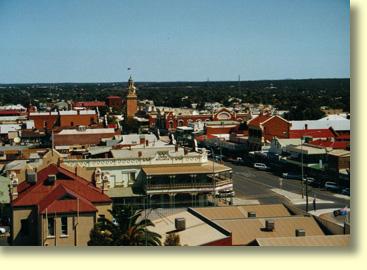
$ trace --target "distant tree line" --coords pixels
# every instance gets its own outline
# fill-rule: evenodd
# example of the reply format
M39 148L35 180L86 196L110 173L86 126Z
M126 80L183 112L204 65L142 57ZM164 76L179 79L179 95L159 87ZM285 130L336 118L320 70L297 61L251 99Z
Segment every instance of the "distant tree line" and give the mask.
M240 98L242 102L253 103L271 104L280 110L289 110L288 119L316 119L324 114L320 111L321 105L350 112L350 79L314 79L292 80L283 80L244 81L208 82L143 82L137 83L139 99L150 99L154 101L156 106L185 107L191 107L191 103L196 103L199 109L203 108L205 102L220 102L227 106L231 105L230 98ZM22 104L26 106L31 102L36 105L41 102L49 102L59 100L73 100L77 101L98 100L105 100L108 95L117 95L123 97L127 94L126 83L71 83L49 84L28 84L0 85L0 104Z

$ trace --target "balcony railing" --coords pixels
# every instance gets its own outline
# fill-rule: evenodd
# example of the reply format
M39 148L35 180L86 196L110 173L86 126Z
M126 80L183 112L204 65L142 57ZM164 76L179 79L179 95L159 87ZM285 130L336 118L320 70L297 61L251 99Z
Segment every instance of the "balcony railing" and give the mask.
M181 183L161 184L149 184L145 185L145 189L148 190L158 190L163 189L161 190L176 189L185 189L206 188L212 188L214 187L213 183L202 183L194 182L192 183ZM215 187L220 187L226 185L232 184L233 183L231 179L227 179L225 180L217 180L215 183Z

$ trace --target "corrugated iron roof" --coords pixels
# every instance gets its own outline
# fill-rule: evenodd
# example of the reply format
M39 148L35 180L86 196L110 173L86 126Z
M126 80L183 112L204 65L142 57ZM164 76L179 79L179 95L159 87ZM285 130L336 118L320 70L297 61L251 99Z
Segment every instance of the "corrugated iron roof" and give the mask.
M351 239L350 235L319 235L317 236L291 237L284 237L262 238L257 238L254 243L259 246L348 246Z

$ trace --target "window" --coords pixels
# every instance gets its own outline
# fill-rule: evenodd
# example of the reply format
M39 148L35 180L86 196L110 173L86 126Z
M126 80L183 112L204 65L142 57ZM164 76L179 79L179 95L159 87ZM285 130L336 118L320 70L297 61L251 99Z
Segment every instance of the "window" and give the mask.
M130 172L129 179L129 181L132 185L135 181L135 172Z
M28 219L22 219L21 222L21 229L20 231L23 236L28 236L29 234L29 223Z
M48 220L48 236L53 236L55 235L54 224L55 226L54 219L53 217L49 217Z
M61 235L68 235L68 220L66 216L62 216L61 219Z

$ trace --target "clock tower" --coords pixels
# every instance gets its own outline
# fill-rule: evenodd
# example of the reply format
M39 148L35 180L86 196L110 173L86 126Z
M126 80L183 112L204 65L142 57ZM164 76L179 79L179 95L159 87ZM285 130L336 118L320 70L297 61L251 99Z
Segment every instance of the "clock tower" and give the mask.
M136 88L133 81L131 75L128 81L128 94L126 98L126 116L128 121L133 119L137 111L137 99Z

